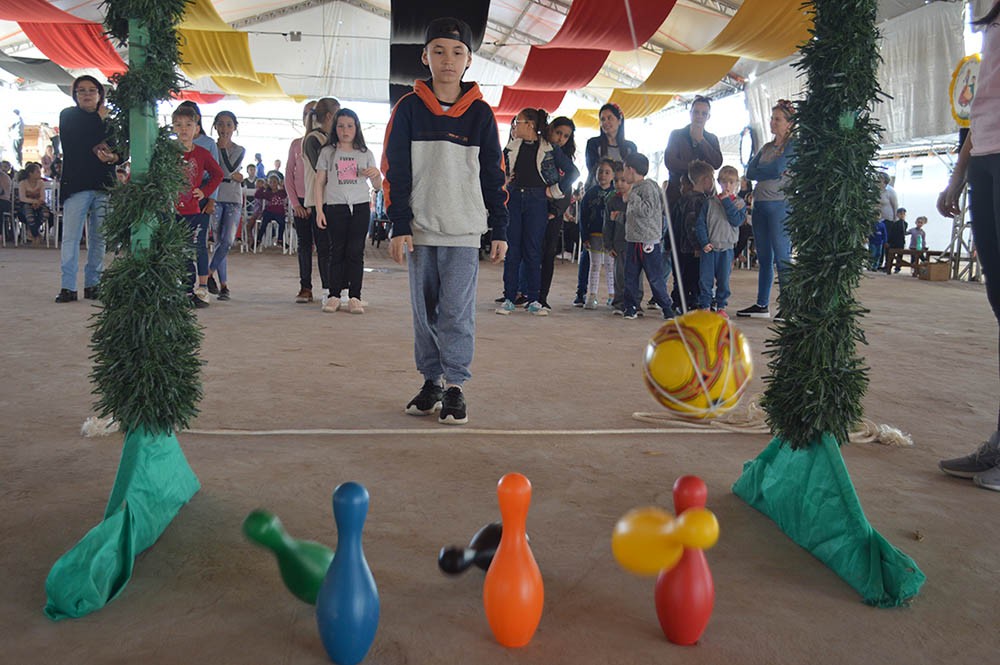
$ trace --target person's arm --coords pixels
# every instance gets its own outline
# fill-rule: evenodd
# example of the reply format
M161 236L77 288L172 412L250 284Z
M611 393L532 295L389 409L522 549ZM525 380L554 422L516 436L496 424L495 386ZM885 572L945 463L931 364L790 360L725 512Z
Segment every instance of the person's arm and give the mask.
M407 99L393 107L386 129L383 145L382 169L383 177L383 191L386 211L391 223L392 235L390 242L390 254L396 262L402 264L407 254L413 251L412 230L413 211L409 201L412 191L412 157L411 152L412 120Z
M301 158L301 140L295 139L290 144L287 158L286 175L286 190L293 204L293 208L301 208L298 200L304 198L304 192L298 192L295 183L298 171L302 168ZM298 210L295 210L295 215L298 217L304 216L298 214Z
M316 226L322 229L326 229L326 215L323 211L324 190L326 189L326 168L320 168L316 173L316 177L313 181L313 199L316 203ZM324 166L325 160L322 160L320 166Z
M719 141L716 135L708 132L704 132L704 139L696 145L697 158L708 163L715 169L721 168L723 162L723 158Z
M484 107L479 157L480 165L480 183L484 201L488 214L487 224L491 232L491 262L496 263L503 261L507 250L507 230L508 220L506 178L503 167L503 157L500 144L496 120L491 108L483 102Z
M961 208L959 204L959 199L966 183L968 166L973 145L973 138L971 130L967 135L959 153L957 161L951 175L947 188L940 193L937 202L937 209L942 216L949 217L955 217L961 213Z
M690 154L685 144L689 142L690 131L689 126L684 128L672 131L669 137L664 158L667 169L671 172L675 172L686 173L690 162Z
M366 154L367 167L362 171L362 175L368 179L372 187L376 190L380 189L382 184L382 179L381 174L375 162L373 154L369 150Z
M211 154L207 150L201 154L202 167L208 175L207 180L203 181L200 188L206 197L210 197L214 194L221 183L224 176L223 172L216 159L212 158Z
M585 162L588 173L593 173L596 169L597 164L599 160L599 153L600 137L593 137L587 141L585 152Z
M787 166L787 161L785 156L780 156L769 162L762 162L761 157L766 147L772 143L768 143L756 154L755 154L747 168L746 174L747 178L754 181L769 180L775 180L781 177Z
M738 227L742 225L746 218L746 207L737 205L737 198L730 196L720 196L719 199L725 211L728 222L734 227Z
M314 171L323 147L318 137L310 134L303 140L303 153L305 158L308 159Z
M634 187L629 195L629 212L633 212L640 217L646 217L653 216L656 212L659 202L648 195L648 187ZM657 187L657 197L659 194L659 188Z
M554 158L555 164L561 175L557 184L547 188L547 193L551 198L558 199L562 198L572 191L572 187L579 176L579 171L575 165L565 154L559 146L552 146L552 153Z
M694 229L697 240L697 246L704 251L710 251L709 244L709 240L707 224L707 217L710 201L706 201L704 205L702 205L695 222Z

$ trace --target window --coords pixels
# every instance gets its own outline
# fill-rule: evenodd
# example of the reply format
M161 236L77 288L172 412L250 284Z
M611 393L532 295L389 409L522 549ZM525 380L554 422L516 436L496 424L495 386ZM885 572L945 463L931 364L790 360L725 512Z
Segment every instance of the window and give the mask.
M911 179L921 179L923 175L923 165L917 164L910 167L910 175Z

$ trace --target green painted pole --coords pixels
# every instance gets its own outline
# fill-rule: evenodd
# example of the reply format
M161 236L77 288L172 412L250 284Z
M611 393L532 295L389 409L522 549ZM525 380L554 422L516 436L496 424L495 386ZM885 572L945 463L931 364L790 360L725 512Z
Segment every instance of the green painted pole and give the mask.
M158 127L156 119L156 110L153 104L133 107L129 111L130 136L131 174L133 181L141 183L146 180L152 155L153 147L158 135ZM130 67L140 67L145 63L149 38L148 28L136 19L129 19L129 55ZM148 215L136 222L132 234L132 250L136 252L149 245L156 221L154 216Z

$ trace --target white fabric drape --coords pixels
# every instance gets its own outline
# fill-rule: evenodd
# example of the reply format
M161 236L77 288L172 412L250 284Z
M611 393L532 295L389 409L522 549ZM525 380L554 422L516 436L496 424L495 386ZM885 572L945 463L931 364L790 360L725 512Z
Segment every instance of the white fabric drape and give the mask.
M947 134L957 130L950 112L949 87L953 70L964 55L963 28L963 4L936 2L880 24L882 34L881 55L884 60L877 76L884 94L892 96L876 106L875 115L884 129L881 143L885 145L902 143L919 138ZM754 78L746 87L745 92L753 129L758 139L769 140L768 123L772 107L778 99L801 99L804 94L805 80L790 62Z

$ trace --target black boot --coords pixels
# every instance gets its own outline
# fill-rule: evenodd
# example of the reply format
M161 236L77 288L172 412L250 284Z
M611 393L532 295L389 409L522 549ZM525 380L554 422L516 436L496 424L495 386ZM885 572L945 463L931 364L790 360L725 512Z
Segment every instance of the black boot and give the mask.
M57 303L73 302L78 300L77 293L76 291L72 291L68 289L61 289L58 295L56 296L55 301Z

